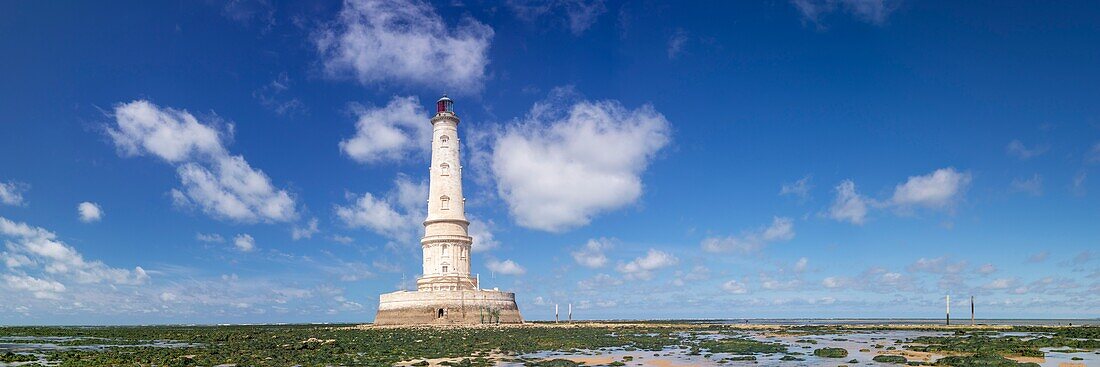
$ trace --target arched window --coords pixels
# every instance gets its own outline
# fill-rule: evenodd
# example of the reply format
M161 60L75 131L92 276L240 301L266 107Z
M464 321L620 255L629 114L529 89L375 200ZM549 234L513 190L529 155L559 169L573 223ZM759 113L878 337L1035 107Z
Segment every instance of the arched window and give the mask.
M449 206L450 198L447 196L442 196L441 199L441 210L449 210Z
M449 168L450 168L449 164L445 163L444 163L440 165L441 176L449 176Z
M449 138L447 135L442 135L440 139L441 145L441 147L445 147L444 148L448 146Z
M442 254L445 258L449 253L449 246L445 244L442 247Z

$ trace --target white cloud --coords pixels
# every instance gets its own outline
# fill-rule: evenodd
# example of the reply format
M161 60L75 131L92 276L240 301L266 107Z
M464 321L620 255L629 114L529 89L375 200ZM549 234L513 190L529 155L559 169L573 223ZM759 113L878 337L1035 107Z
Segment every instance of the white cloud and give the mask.
M983 274L990 274L994 272L996 272L997 268L992 264L987 263L983 265L978 269L978 273Z
M1016 279L1012 278L999 278L993 280L986 284L981 287L983 288L993 290L999 290L1006 289L1014 287L1017 283Z
M486 263L486 268L495 273L506 275L521 275L525 274L526 270L512 260L499 261L495 259L489 259Z
M868 199L860 195L856 190L855 184L850 180L845 180L838 185L835 189L836 193L836 197L828 213L829 217L835 220L860 225L865 222L868 211Z
M108 134L123 155L138 155L151 154L175 165L183 188L171 190L175 204L184 206L197 205L205 212L215 218L246 222L289 222L297 217L294 200L287 191L275 188L266 174L250 166L243 156L232 156L223 144L221 133L211 125L201 123L187 111L159 107L147 101L140 100L115 106L115 126L108 127Z
M558 232L588 224L598 214L618 209L636 201L643 192L641 174L659 150L669 143L670 137L669 125L665 117L647 105L631 111L613 101L581 101L564 110L555 102L535 104L526 120L509 128L496 139L491 160L491 169L496 179L499 193L520 225L528 228ZM569 90L557 90L557 94L570 94Z
M221 243L226 240L219 234L215 234L197 233L196 238L198 241L212 243Z
M703 250L710 252L728 252L732 251L746 254L758 252L771 243L784 241L788 241L794 238L795 234L793 226L793 222L790 218L780 217L774 217L772 222L769 226L746 232L736 236L720 237L710 237L703 240L702 245Z
M872 24L883 24L891 13L898 7L899 0L791 0L792 3L805 19L820 26L824 16L841 9L859 19Z
M618 286L623 284L622 280L603 273L601 273L594 276L590 279L578 281L577 284L578 288L584 291L592 291L598 289L608 288Z
M349 236L338 235L334 235L330 237L332 241L343 244L349 244L355 241L353 238Z
M177 301L179 297L175 294L170 292L162 292L159 297L163 303L164 302L169 303Z
M140 266L132 270L112 268L99 261L88 261L75 249L60 241L55 234L45 229L11 221L0 216L0 235L10 238L7 244L8 252L4 252L5 264L26 267L41 265L43 273L55 276L65 276L79 283L105 283L121 285L132 285L141 284L148 280L148 275Z
M745 284L737 281L738 280L729 280L722 285L722 289L727 292L734 294L747 294L748 290Z
M326 74L331 77L353 77L363 84L410 82L436 88L443 87L457 91L476 93L481 89L489 62L488 51L494 32L490 27L467 17L456 26L447 25L431 4L418 0L346 0L338 18L316 33L314 40Z
M1032 254L1027 258L1027 262L1033 263L1037 263L1044 262L1050 255L1049 251L1044 250L1037 253Z
M846 286L848 282L847 278L832 276L834 277L827 277L822 280L822 286L826 288L832 289L839 288Z
M1085 161L1089 163L1100 163L1100 142L1096 142L1086 154Z
M937 170L927 175L909 177L906 182L897 186L890 203L901 207L914 206L921 206L936 209L950 208L957 202L971 181L971 175L966 172L959 172L950 167Z
M0 204L17 206L24 204L24 199L22 194L26 191L27 185L22 183L9 181L10 182L0 182Z
M602 267L609 261L604 252L614 247L613 240L605 238L589 239L587 243L580 249L571 253L575 261L582 266L595 269Z
M1039 146L1032 148L1028 148L1019 140L1012 140L1006 147L1006 153L1009 155L1014 156L1020 159L1025 160L1038 156L1046 152L1049 147L1043 146Z
M294 226L291 234L293 240L298 240L304 238L312 238L313 235L319 232L318 225L318 218L312 218L304 227Z
M244 252L252 252L255 248L255 240L251 235L247 234L239 234L234 237L234 245L239 251Z
M791 279L783 280L777 279L767 274L762 273L760 276L760 282L761 288L768 290L778 290L783 291L796 289L802 285L801 279Z
M395 97L385 107L373 108L355 107L358 118L355 136L340 142L339 146L342 152L359 163L375 163L387 161L400 161L407 158L425 155L430 149L432 129L428 116L416 97Z
M801 199L805 199L809 197L809 192L813 186L810 182L811 180L811 176L807 175L793 183L785 183L781 186L780 195L793 195L798 197Z
M798 273L804 272L807 268L808 264L808 258L804 257L803 257L796 261L794 268L794 271Z
M78 205L78 210L79 218L82 222L89 223L98 221L102 218L103 214L101 209L99 205L91 202L83 202Z
M509 0L508 5L522 20L531 21L548 14L564 11L566 25L574 36L579 36L592 26L607 9L604 0L555 0L539 1Z
M957 274L963 272L969 264L965 261L952 262L949 258L943 256L935 258L920 258L907 268L910 272L924 272L938 274Z
M1010 187L1012 191L1017 192L1026 193L1033 196L1041 196L1043 191L1042 187L1043 185L1043 178L1037 173L1029 178L1014 178L1011 182Z
M25 275L13 275L5 274L3 277L5 284L9 289L16 291L24 291L31 292L35 298L46 299L58 299L57 293L65 292L66 287L57 281L40 279Z
M678 264L679 259L668 253L654 249L649 249L646 256L637 258L627 263L618 265L616 270L624 274L627 279L631 279L648 280L653 278L653 272L662 268L669 267Z
M1075 174L1072 180L1071 191L1074 194L1078 196L1082 196L1086 194L1086 190L1085 185L1087 177L1087 172L1082 170Z
M428 195L428 188L426 182L413 183L404 175L395 178L395 189L382 198L378 197L368 192L357 198L351 194L349 198L355 201L347 206L335 206L336 215L348 226L354 228L365 228L394 240L405 241L412 240L422 229L421 223L426 216L426 206L425 201Z
M469 235L473 238L473 243L471 247L471 251L476 253L483 252L500 247L500 242L494 238L492 231L494 224L491 220L487 222L473 217L469 218L470 223L468 227Z
M253 91L252 96L258 100L260 104L281 116L290 116L299 113L305 113L306 109L305 105L297 98L283 96L290 86L290 80L286 72L282 72L273 81Z
M669 37L667 49L668 59L676 59L680 53L681 54L688 40L687 32L682 29L678 29Z

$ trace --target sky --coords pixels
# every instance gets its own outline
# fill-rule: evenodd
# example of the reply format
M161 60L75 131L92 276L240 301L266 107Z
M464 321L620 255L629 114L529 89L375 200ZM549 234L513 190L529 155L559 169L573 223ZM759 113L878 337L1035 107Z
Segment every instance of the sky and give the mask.
M578 0L512 1L349 0L342 2L286 2L237 1L0 2L0 317L0 324L80 324L370 322L377 309L378 295L413 285L419 271L433 102L445 93L453 99L460 130L467 213L474 242L473 267L484 287L513 291L525 319L553 319L554 305L572 305L577 319L860 317L942 317L947 294L961 311L974 296L979 318L1092 318L1100 316L1100 57L1100 4L1092 2L833 0L675 2Z

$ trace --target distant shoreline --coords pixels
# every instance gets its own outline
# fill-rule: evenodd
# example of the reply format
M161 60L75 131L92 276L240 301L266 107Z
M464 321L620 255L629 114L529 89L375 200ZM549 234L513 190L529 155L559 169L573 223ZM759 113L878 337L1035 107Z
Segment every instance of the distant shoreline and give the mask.
M1071 326L1100 326L1100 319L975 319L975 325L971 326L970 319L952 319L952 324L947 326L944 319L888 318L764 318L760 319L661 319L639 320L621 319L599 320L573 320L572 325L604 325L608 326L619 325L727 325L732 327L759 328L797 326L839 326L853 328L888 328L907 329L915 327L953 329L977 327L982 328L1004 328L1016 326L1048 326L1052 327ZM329 323L303 323L194 323L160 324L118 324L52 325L46 324L0 325L0 328L23 327L156 327L208 327L231 326L286 326L290 325L317 326L350 327L370 326L372 323L341 322ZM555 325L555 320L528 320L524 325ZM570 324L563 320L558 325Z

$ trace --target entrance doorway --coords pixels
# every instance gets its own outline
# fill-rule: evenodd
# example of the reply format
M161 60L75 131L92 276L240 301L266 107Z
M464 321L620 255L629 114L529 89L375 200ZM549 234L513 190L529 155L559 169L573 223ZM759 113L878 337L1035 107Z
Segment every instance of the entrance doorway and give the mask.
M437 315L438 315L437 318L443 318L444 314L444 310L445 309L441 308L439 310L438 308Z

